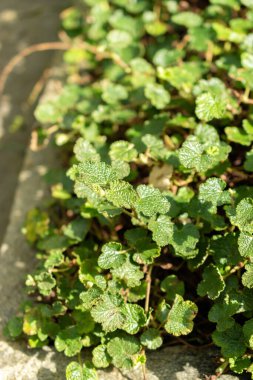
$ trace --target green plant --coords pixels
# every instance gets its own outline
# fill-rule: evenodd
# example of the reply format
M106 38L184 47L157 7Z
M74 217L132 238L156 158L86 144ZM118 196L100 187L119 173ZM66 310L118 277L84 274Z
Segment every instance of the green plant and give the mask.
M85 0L86 11L72 8L63 13L63 25L67 34L73 41L73 47L64 54L68 66L68 82L57 99L39 106L36 111L36 118L43 123L54 124L55 143L64 151L63 164L68 170L46 175L52 186L52 201L47 211L33 210L29 213L24 231L28 239L38 250L39 265L35 273L27 277L26 286L34 301L25 304L23 315L8 322L7 331L12 338L25 334L31 347L39 347L54 341L55 348L71 357L79 354L84 347L92 347L92 365L73 362L67 367L67 379L96 379L95 367L105 368L112 364L120 368L130 368L138 363L145 365L145 349L158 349L164 343L183 342L196 346L210 344L211 340L220 347L224 360L220 372L229 367L236 373L253 372L252 356L253 340L253 176L253 116L251 99L253 66L253 2L249 0L220 0L185 2L170 0L159 1ZM41 141L50 134L51 129L39 128L38 135ZM88 52L79 46L83 39L89 42Z

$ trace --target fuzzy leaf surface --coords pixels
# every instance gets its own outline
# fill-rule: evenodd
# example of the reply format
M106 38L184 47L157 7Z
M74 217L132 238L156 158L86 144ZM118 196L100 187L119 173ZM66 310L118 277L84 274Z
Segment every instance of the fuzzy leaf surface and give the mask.
M121 368L130 369L132 366L134 362L135 355L140 351L140 345L138 339L132 336L127 335L123 337L122 338L118 337L111 339L109 343L107 345L107 349L109 354L112 358L112 362L116 367Z
M203 297L203 296L207 295L210 299L215 299L219 297L220 293L224 290L225 286L225 284L221 275L218 268L211 264L207 267L206 267L203 273L203 277L201 282L199 284L197 290L198 294Z
M197 305L190 301L186 301L178 294L175 299L171 309L168 314L167 320L165 326L166 331L171 334L175 336L186 335L190 333L193 328L193 321L198 311Z
M161 336L158 330L154 328L151 328L147 330L141 335L140 340L141 344L151 350L154 350L158 348L162 345L163 341Z
M95 321L102 324L103 329L108 332L111 332L116 330L122 328L125 319L123 312L123 301L121 297L117 295L109 294L109 293L101 296L99 303L92 308L91 314Z
M126 255L121 244L116 242L110 242L102 246L102 252L98 259L98 263L101 268L106 269L112 268L116 268L122 265L126 260Z

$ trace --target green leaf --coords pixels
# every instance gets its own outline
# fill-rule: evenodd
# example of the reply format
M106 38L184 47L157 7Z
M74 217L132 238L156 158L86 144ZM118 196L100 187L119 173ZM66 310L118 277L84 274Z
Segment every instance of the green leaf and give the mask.
M251 361L252 360L248 357L243 357L239 358L235 358L237 359L231 358L229 360L230 369L236 373L241 374L250 367Z
M36 335L38 332L40 323L39 322L38 317L38 313L37 311L33 309L30 309L26 311L24 315L23 328L23 332L29 336Z
M170 65L176 64L179 59L184 57L185 53L183 50L169 49L171 50L165 49L167 48L162 48L157 51L153 57L153 61L156 66L167 67Z
M193 327L193 321L198 311L197 306L193 302L189 301L184 301L180 295L177 295L175 299L171 309L168 314L167 320L165 326L166 331L171 334L175 336L186 335L192 331Z
M59 235L49 235L38 242L37 247L41 250L52 252L53 251L60 251L62 252L68 248L70 244L69 239L68 237Z
M243 128L246 132L247 133L248 133L252 140L253 138L253 125L252 121L247 119L243 119L242 124Z
M152 36L159 36L165 34L167 31L167 25L158 20L155 20L155 21L148 23L145 26L145 28L148 34L149 34Z
M162 291L166 293L166 298L171 301L175 300L176 294L180 294L178 295L183 296L185 291L184 282L179 280L176 275L172 274L167 276L162 280L160 287Z
M125 14L121 9L117 9L116 11L111 14L109 21L110 23L114 28L124 30L131 34L135 37L140 37L143 35L144 31L143 23L141 19L132 17L128 15Z
M230 191L224 191L224 190L226 186L226 182L220 179L216 178L209 178L206 182L200 185L198 199L199 197L200 202L206 204L208 208L208 211L212 213L216 213L217 211L217 206L220 206L225 204L229 204L231 201L231 196L229 192Z
M200 170L203 165L202 160L202 155L204 151L204 147L203 147L195 136L190 136L183 144L180 150L179 151L179 157L182 164L187 168L193 168L195 167Z
M83 311L75 309L71 314L71 316L77 324L78 326L78 332L81 334L88 334L94 331L95 325L95 323L92 317L91 316L89 311ZM85 321L85 324L82 322Z
M212 32L209 28L202 25L200 26L193 27L189 29L190 44L190 48L199 52L206 52L210 43L212 39Z
M171 18L174 23L188 28L196 27L201 25L203 21L201 16L195 13L188 11L183 11L185 12L176 13L178 14L172 16L172 18Z
M111 144L109 154L111 158L112 161L117 160L126 162L130 162L134 161L137 157L138 153L133 144L127 141L119 140Z
M151 218L148 227L152 232L153 240L159 245L157 246L163 247L169 244L173 232L173 228L174 224L171 220L171 218L165 215L159 215L157 219Z
M86 259L82 261L79 267L79 271L78 276L80 281L85 285L89 282L95 283L95 278L99 273L100 271L98 266L97 265L97 261L95 256L91 258L86 258Z
M120 267L126 261L127 255L126 257L126 252L123 248L121 244L116 242L110 242L102 246L102 253L99 257L98 260L98 264L101 268L105 269L116 268Z
M224 6L229 7L235 10L239 10L239 4L238 0L212 0L210 1L212 4L216 4Z
M92 352L92 362L96 368L106 368L110 365L111 359L107 352L107 348L106 345L102 344L94 348Z
M164 145L163 141L159 138L150 134L145 134L141 139L148 149L146 154L153 159L165 161L168 157L169 156L169 152L167 148Z
M116 367L121 368L129 369L134 366L135 362L135 357L139 352L141 347L140 346L138 339L132 336L126 336L122 337L118 337L111 339L107 345L108 353L112 358L112 362Z
M117 173L120 173L120 178L124 178L129 176L130 172L130 166L127 162L118 160L114 160L113 162L112 160L112 168L116 170Z
M243 232L253 233L253 199L249 198L243 198L238 204L236 208L234 213L229 215L232 224L236 226Z
M78 362L70 362L66 368L66 380L98 380L98 377L95 369L90 367L84 364L82 367Z
M145 88L145 95L147 99L149 99L151 103L154 107L158 109L162 109L166 107L170 102L170 95L168 91L161 85L153 83L148 83L146 87Z
M198 250L196 250L196 245L199 239L199 232L195 225L188 223L179 228L175 225L173 227L173 232L172 236L169 236L169 242L173 247L175 251L175 254L184 258L185 259L190 259L196 256L198 252Z
M46 236L48 229L50 221L47 213L35 208L29 211L26 217L25 225L22 231L25 234L26 238L30 243L34 243L38 238L42 238Z
M118 103L123 100L127 99L128 95L128 93L125 87L119 84L117 84L109 83L104 89L102 94L102 98L106 103L111 104L113 105Z
M191 92L194 84L200 79L202 75L205 70L201 63L197 62L185 62L178 66L168 67L164 68L162 67L158 67L158 77L163 80L167 81L174 87L187 93Z
M136 263L141 264L151 264L153 263L155 258L160 256L160 248L155 243L151 242L151 239L147 238L146 238L141 241L140 240L136 246L137 252L133 254L133 259Z
M86 236L89 231L91 225L90 220L88 220L81 218L77 218L71 222L66 226L63 227L63 232L65 236L78 242L80 242L84 240Z
M153 263L154 259L160 255L160 249L151 239L148 235L148 231L144 229L140 228L134 228L136 229L126 230L125 237L128 242L129 246L133 248L136 252L133 255L133 260L139 264L149 264Z
M133 187L130 183L123 181L112 181L110 184L110 189L106 191L106 197L114 206L119 207L123 207L129 209L131 209L135 204L137 200L137 195Z
M49 296L50 295L52 290L55 286L56 285L56 281L52 274L47 272L42 272L34 277L38 288L40 293L45 296Z
M90 310L92 306L94 306L97 302L102 294L102 290L96 286L94 286L90 288L86 291L82 292L81 291L80 298L82 302L82 309L85 310Z
M134 87L140 87L144 86L149 82L154 82L155 80L155 71L153 67L148 61L143 58L139 57L135 57L130 61L130 65L132 70L132 74L131 81Z
M237 234L231 233L223 235L214 235L210 241L209 246L207 252L213 256L216 265L220 268L224 268L230 266L235 266L241 261L241 257L237 248Z
M215 30L217 39L221 41L227 41L235 43L238 43L236 44L243 42L245 34L240 31L235 31L221 23L222 22L213 22L212 25L213 29Z
M243 52L241 55L241 60L242 66L246 68L251 69L253 68L253 55L251 53L247 52Z
M128 255L126 260L121 266L111 270L111 272L113 276L113 278L118 279L119 279L125 282L128 287L135 287L140 285L140 280L144 277L144 273L140 270L140 266L130 260L129 256Z
M79 138L76 143L74 147L74 152L76 157L78 161L82 162L89 161L100 161L100 157L98 153L97 153L95 149L91 144L91 143L83 138Z
M49 101L38 105L36 109L34 114L36 119L41 123L45 124L46 123L50 123L52 124L61 121L62 117L62 111L58 106L57 108L57 103L53 101Z
M239 324L235 324L233 327L224 331L215 331L212 335L213 340L216 345L220 347L221 347L222 354L227 358L234 358L242 356L246 350L242 328Z
M204 93L200 95L199 95L196 100L196 114L199 119L204 121L207 122L215 118L219 119L223 118L224 115L226 110L226 104L224 100L220 97L215 96L211 93Z
M225 132L229 141L230 141L246 146L250 146L252 139L247 133L244 129L232 126L231 127L227 127L225 128Z
M220 142L215 139L217 141L213 141L206 139L206 142L201 142L204 136L201 136L202 131L198 138L197 136L189 136L185 141L179 151L179 157L181 164L187 168L193 169L194 168L199 172L204 172L214 167L218 164L225 161L231 149L229 145ZM211 129L210 134L212 133L212 129L207 126L206 131L208 134L208 129ZM207 133L208 139L209 137Z
M253 347L253 319L248 319L243 326L243 333L248 346L252 349Z
M109 45L112 49L119 48L125 48L129 46L132 42L132 35L127 32L122 30L118 30L114 29L116 30L111 30L107 35L107 40Z
M221 275L218 268L211 264L205 268L203 273L202 280L198 285L197 291L199 295L203 297L206 295L211 299L215 299L219 297L220 293L224 290L225 286L225 284Z
M244 257L248 257L253 258L253 238L252 234L241 232L238 239L238 245L240 254Z
M244 169L249 172L253 172L253 149L250 150L250 151L246 153L246 159L244 163Z
M111 181L116 180L121 177L117 174L117 171L110 166L103 162L94 162L89 161L81 163L77 166L78 172L78 177L79 181L83 181L84 184L89 185L99 185L104 186L111 182Z
M158 330L154 328L150 328L147 330L141 335L140 340L141 344L151 350L155 350L161 346L163 342L163 340L160 334L159 330Z
M141 327L145 325L146 321L146 317L144 311L144 309L140 306L136 304L132 304L126 303L123 308L122 312L123 312L125 318L125 322L122 328L124 330L128 333L132 335L137 333Z
M139 185L137 188L137 192L140 198L137 202L136 205L136 210L138 213L142 213L143 215L151 217L159 213L164 214L168 212L170 208L170 205L168 201L165 196L163 196L159 189L154 188L150 186L143 185Z
M7 330L10 336L10 337L15 338L21 335L23 331L23 318L19 317L12 317L8 322L6 328L7 326Z
M250 263L245 265L246 272L243 273L242 278L242 283L245 287L249 288L253 288L253 263Z
M253 8L253 1L251 0L241 0L241 3L247 7L252 8Z
M122 298L118 295L109 294L105 293L105 294L101 296L98 303L91 310L91 314L95 321L102 324L103 329L107 332L114 331L121 328L124 324L125 320L123 312L123 302Z
M82 380L84 379L83 374L83 369L81 365L79 363L75 362L70 362L66 368L66 379L69 380Z
M64 256L62 252L60 251L54 251L50 253L45 262L45 268L48 269L53 268L59 266L63 263L64 263Z
M237 299L235 299L228 294L227 293L223 299L223 297L215 302L208 314L208 319L212 322L217 323L217 330L220 331L224 331L234 326L235 320L231 317L239 311L241 311L241 306L240 301L239 303Z
M147 287L147 283L146 281L142 281L140 285L136 287L130 288L129 290L128 297L128 301L131 302L137 302L140 300L141 300L145 299L146 295Z
M205 93L210 93L214 96L226 98L228 97L228 91L224 82L219 78L215 77L211 77L210 79L201 79L194 87L194 94L199 95Z
M155 315L158 321L163 324L164 323L166 322L170 309L171 309L169 304L166 303L165 299L162 299L161 303L160 301L159 303L156 310Z
M76 326L69 326L63 330L59 332L59 333L56 337L55 342L55 346L56 350L60 352L64 351L64 354L69 357L75 356L76 355L80 352L82 348L82 344L81 337L78 330Z

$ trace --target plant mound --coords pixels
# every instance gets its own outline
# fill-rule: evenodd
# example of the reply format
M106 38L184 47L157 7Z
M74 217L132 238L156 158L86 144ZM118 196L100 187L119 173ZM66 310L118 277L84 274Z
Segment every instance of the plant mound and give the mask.
M32 300L24 304L22 316L15 317L8 323L7 332L13 338L26 335L31 348L54 343L55 349L70 357L78 355L84 347L92 347L92 364L73 361L67 368L67 379L96 379L96 368L116 367L128 369L140 363L145 367L145 352L165 345L182 344L200 347L213 344L221 348L222 362L220 371L230 367L236 373L253 372L252 358L253 340L253 149L253 100L250 96L253 89L253 0L213 0L207 1L83 0L83 9L71 8L63 12L62 21L66 40L73 44L63 57L68 65L68 80L57 99L41 104L36 111L37 120L54 128L38 128L39 141L45 141L53 130L55 142L62 153L64 170L47 174L47 179L52 185L52 198L46 210L30 210L24 230L27 238L37 249L39 262L36 272L27 276L26 285Z

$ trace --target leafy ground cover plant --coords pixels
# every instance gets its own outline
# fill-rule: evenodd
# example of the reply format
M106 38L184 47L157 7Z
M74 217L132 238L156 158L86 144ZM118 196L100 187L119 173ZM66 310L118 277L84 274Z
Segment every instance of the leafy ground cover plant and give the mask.
M83 0L83 7L67 9L61 17L66 32L65 39L71 39L73 47L63 56L68 65L68 80L58 99L40 105L36 111L37 120L54 128L41 127L37 132L41 142L54 131L55 144L61 148L64 170L47 174L47 179L52 186L52 199L47 210L30 210L24 229L28 241L36 247L39 264L36 272L27 276L26 285L32 300L23 306L23 313L9 321L6 330L10 337L26 336L30 347L40 347L54 342L55 349L70 357L78 356L84 347L92 347L92 363L71 362L66 371L66 379L96 379L96 368L105 368L111 365L128 369L140 363L145 367L145 352L166 345L183 343L197 348L212 344L221 348L222 361L218 373L230 367L235 373L253 372L252 355L253 337L253 151L251 147L253 139L252 86L253 64L253 4L252 0L164 1ZM84 40L87 48L80 47Z

